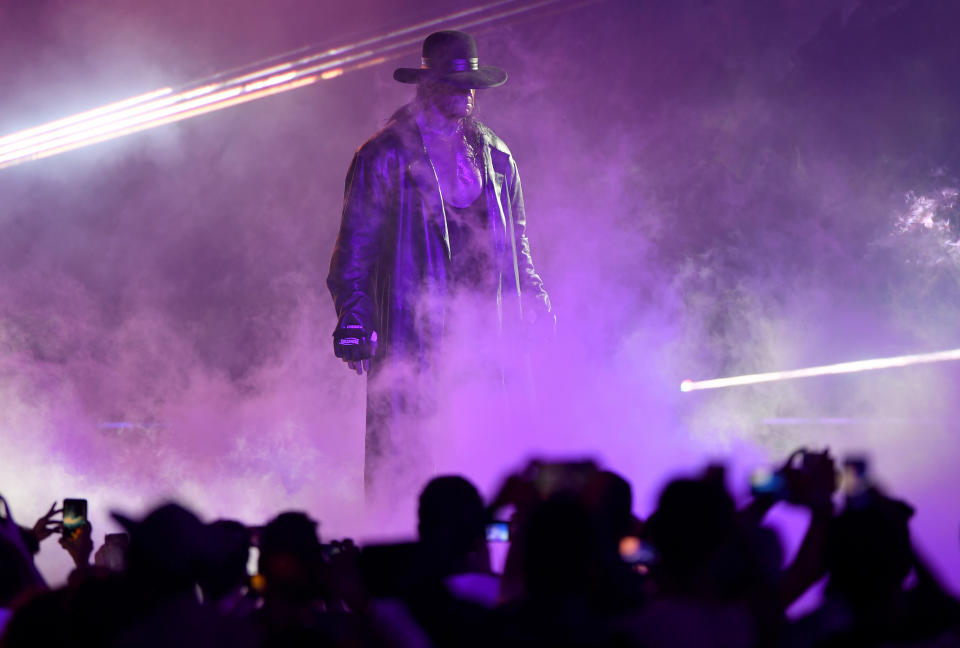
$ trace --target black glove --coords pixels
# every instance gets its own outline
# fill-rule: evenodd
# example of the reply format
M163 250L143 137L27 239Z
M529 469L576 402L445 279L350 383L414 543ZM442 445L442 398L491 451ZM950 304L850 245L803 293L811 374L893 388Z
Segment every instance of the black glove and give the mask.
M371 359L375 353L377 344L377 333L366 328L356 315L348 313L341 320L333 334L334 340L334 352L337 357L349 362Z

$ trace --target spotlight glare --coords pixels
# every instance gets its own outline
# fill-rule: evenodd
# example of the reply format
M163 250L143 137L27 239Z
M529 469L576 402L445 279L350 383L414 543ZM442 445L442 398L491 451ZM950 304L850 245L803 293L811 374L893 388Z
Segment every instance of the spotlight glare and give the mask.
M48 123L11 134L0 138L0 147L6 147L18 141L93 118L150 101L169 94L174 91L168 87L126 99L60 119Z
M238 96L220 97L218 101L210 103L203 103L190 110L179 111L172 114L134 123L121 130L114 130L62 145L57 148L49 148L35 151L30 159L40 159L118 137L138 132L158 126L178 121L260 98L266 96L308 85L318 80L318 76L310 76L281 85ZM0 168L5 165L0 157Z
M291 80L297 76L297 72L289 72L287 73L274 75L263 80L247 84L243 86L243 91L251 91L280 84L286 81Z
M863 360L784 371L754 374L698 381L684 380L680 386L682 392L739 386L828 375L843 374L909 366L911 365L960 360L960 348L945 351Z
M465 29L516 17L560 3L571 9L568 0L499 0L345 45L311 52L306 47L283 55L291 58L284 61L277 57L210 77L180 91L164 88L110 104L5 136L0 137L0 168L42 158L241 103L279 92L305 86L319 79L329 80L350 72L379 64L412 50L428 32L437 29Z

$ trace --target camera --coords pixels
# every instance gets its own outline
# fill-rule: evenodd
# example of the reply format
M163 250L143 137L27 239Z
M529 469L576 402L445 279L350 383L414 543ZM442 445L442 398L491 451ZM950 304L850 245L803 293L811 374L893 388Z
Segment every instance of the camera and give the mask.
M532 483L541 497L547 498L557 493L562 492L580 494L589 481L598 471L596 464L590 460L561 461L549 462L534 460L529 465L526 471L527 477Z
M503 521L494 521L486 525L486 538L487 542L510 542L509 522Z
M62 534L65 536L75 537L79 534L80 530L87 522L87 500L83 499L68 499L63 500Z
M816 452L803 448L792 453L785 464L777 470L767 467L758 469L751 475L750 484L752 494L757 497L767 497L778 501L782 500L795 501L805 496L809 485L815 481L814 477L827 467L832 471L833 462L828 450Z

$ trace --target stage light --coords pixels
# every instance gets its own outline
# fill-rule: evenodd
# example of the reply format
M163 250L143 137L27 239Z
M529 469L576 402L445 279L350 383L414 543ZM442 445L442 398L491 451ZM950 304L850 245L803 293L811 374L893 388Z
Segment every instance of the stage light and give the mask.
M558 4L567 4L566 10L600 0L587 0L571 5L569 0L499 0L345 45L321 50L304 48L210 77L177 91L167 87L8 135L0 138L0 169L27 161L39 159L277 93L305 86L320 80L329 80L350 72L381 63L413 51L427 34L438 29L466 29L500 21Z
M39 137L48 132L58 130L127 108L153 100L173 92L172 88L163 88L158 90L117 102L68 117L60 119L32 128L5 136L0 137L0 148L6 148L26 139Z
M680 385L681 392L722 388L828 375L845 374L931 363L960 360L960 349L944 351L855 361L783 371L745 375L699 381L685 380Z

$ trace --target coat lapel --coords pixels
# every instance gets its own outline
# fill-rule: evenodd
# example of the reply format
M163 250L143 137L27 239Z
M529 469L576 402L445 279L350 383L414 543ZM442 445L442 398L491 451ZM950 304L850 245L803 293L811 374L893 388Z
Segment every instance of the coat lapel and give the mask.
M502 199L502 194L505 190L505 175L495 167L493 160L491 142L490 138L484 129L480 129L483 140L483 159L485 179L485 189L490 231L498 259L502 259L505 245L506 219Z
M413 116L409 115L405 122L406 130L405 137L409 138L410 148L410 159L406 169L408 175L416 187L421 199L423 207L424 228L426 232L438 234L443 243L445 256L449 259L451 255L451 251L443 201L438 178L434 167L428 156L420 131Z

